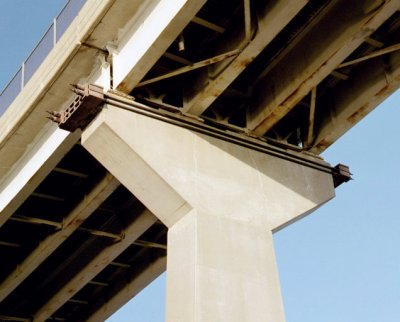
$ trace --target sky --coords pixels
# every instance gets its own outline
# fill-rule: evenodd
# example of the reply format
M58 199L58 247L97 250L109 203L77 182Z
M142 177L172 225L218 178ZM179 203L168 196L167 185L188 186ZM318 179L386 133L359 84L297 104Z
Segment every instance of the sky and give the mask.
M336 198L305 218L273 235L287 322L400 322L400 173L400 156L398 141L400 137L400 92L399 90L341 138L322 155L332 165L339 163L349 165L355 179L336 188ZM66 0L0 0L0 90L6 85L40 39L64 4ZM165 298L165 273L139 295L110 318L107 322L164 322Z

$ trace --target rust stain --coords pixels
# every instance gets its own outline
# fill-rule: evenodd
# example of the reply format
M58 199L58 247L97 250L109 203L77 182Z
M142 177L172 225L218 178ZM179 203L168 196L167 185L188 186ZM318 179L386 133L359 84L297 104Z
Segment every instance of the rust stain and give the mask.
M127 84L124 82L122 82L119 84L117 89L120 91L125 92L129 92L128 89Z
M289 111L292 107L293 108L296 103L302 99L302 96L298 94L300 94L302 88L310 78L308 78L308 79L301 83L300 86L295 89L280 105L280 106L284 107L286 106L285 110Z
M368 102L362 106L353 113L347 118L347 121L351 123L353 125L355 124L369 113L371 109L371 102ZM375 99L372 100L372 102L378 102L378 103L384 99L391 94L391 90L389 86L387 84L386 86L379 90L374 96Z
M299 85L287 98L273 109L256 127L253 131L253 133L261 135L265 134L269 130L285 116L306 94L303 94L302 91L307 92L311 85L311 81L315 76L318 80L318 75L324 72L324 71L331 61L337 56L341 49L340 48L335 51L312 73L304 80ZM362 38L372 33L374 29L368 26L386 5L387 1L385 1L368 12L370 15L363 25L360 29L360 33L362 33ZM347 120L353 124L365 115L367 107L363 107L349 117ZM327 148L332 143L327 141L321 141L317 147L325 148L325 143ZM381 96L386 95L384 89L376 94L376 96Z
M369 106L370 104L368 103L366 104L365 104L358 109L352 114L347 118L347 121L351 123L353 125L355 124L361 119L368 114Z
M208 96L209 96L217 98L221 95L222 91L222 90L217 89L213 88L213 89L210 93L210 95L205 95Z
M238 63L241 67L246 68L253 60L253 58L246 58L248 59L243 59L238 61Z
M68 222L65 226L65 228L69 227L80 226L84 221L84 219L80 218L75 218L77 219L73 219L69 224Z
M277 111L275 110L274 110L266 116L262 121L252 132L254 134L258 136L258 135L262 135L266 133L269 129L279 121L279 114L275 112Z
M265 134L269 130L277 123L290 111L295 107L297 103L301 101L304 97L311 89L312 85L310 84L313 78L318 76L329 63L338 53L341 49L338 49L331 54L319 67L304 80L300 83L298 87L281 103L270 113L266 116L262 122L255 128L254 133L261 135ZM274 111L279 111L278 114Z
M315 147L317 150L322 152L323 151L329 147L332 143L332 142L326 139L322 139Z
M391 90L387 84L385 87L384 87L380 90L374 95L377 98L383 99L385 98L389 95L391 94Z

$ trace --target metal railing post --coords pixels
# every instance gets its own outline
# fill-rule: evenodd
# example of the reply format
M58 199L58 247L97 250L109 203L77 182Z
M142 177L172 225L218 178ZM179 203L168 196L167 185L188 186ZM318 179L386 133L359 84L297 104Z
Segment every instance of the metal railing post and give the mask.
M21 92L23 88L24 88L25 82L25 61L22 62L21 71Z
M57 21L56 16L53 20L53 48L54 48L57 42Z

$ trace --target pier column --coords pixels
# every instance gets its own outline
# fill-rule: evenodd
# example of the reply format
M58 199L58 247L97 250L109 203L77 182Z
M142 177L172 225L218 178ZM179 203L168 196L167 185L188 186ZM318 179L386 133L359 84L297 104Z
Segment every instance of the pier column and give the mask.
M272 239L272 232L278 230L309 213L334 196L333 180L330 174L308 166L269 155L108 105L82 134L82 145L91 153L168 227L167 290L167 322L204 322L238 322L249 321L284 322L284 315ZM314 162L326 165L321 159L312 158Z
M222 216L209 215L193 210L170 228L168 235L167 280L167 309L166 320L178 322L191 321L259 321L284 322L284 314L276 265L271 231L263 227L244 223Z

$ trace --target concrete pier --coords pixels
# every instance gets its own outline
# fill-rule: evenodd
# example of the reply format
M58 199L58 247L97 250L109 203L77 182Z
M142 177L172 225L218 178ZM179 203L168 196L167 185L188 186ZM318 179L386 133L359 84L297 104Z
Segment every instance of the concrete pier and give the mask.
M280 322L285 320L273 247L272 232L307 214L334 196L334 189L331 175L309 167L278 158L124 110L108 104L82 135L82 145L97 159L156 215L168 227L167 288L167 321L269 321Z

